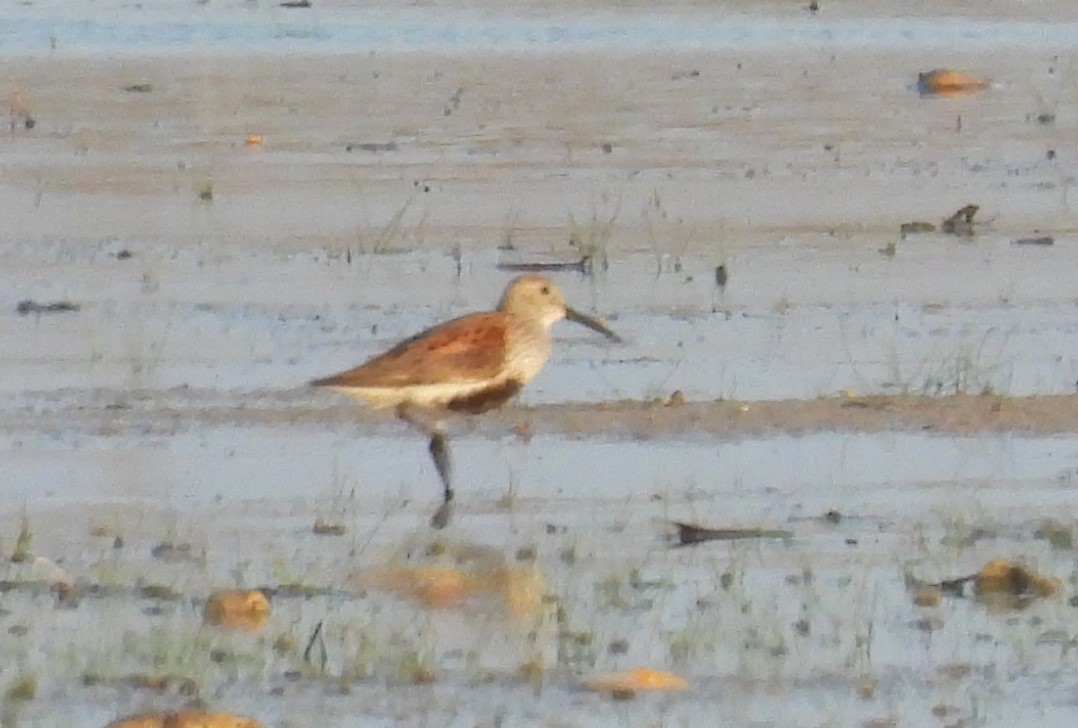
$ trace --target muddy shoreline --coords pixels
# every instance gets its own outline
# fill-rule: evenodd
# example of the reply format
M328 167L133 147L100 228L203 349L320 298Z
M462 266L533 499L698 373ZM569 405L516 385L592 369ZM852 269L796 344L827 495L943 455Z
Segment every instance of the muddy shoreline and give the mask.
M511 404L481 417L450 416L447 422L456 431L494 437L515 433L525 439L531 435L644 440L710 435L725 440L782 434L794 436L819 432L935 432L946 435L969 436L998 433L1034 436L1078 434L1078 395L1015 397L964 394L936 397L907 395L847 396L809 400L688 402L677 392L671 397L649 401L614 401L536 405ZM401 428L393 414L346 402L334 404L330 395L313 398L305 392L265 392L240 395L180 390L171 392L71 392L76 403L53 394L45 398L25 397L34 402L28 409L10 408L0 416L0 432L9 437L41 435L60 431L110 437L155 436L195 432L202 428L295 427L342 430L360 437L365 433L385 434Z
M1078 88L1067 52L1042 44L845 43L540 53L443 52L68 54L49 50L5 57L0 98L21 93L0 146L0 612L0 722L34 727L101 726L122 715L202 704L255 717L271 728L313 725L711 725L719 706L730 725L1074 725L1078 427L1074 160L1078 144ZM449 530L428 528L441 493L421 436L392 417L303 384L356 364L435 322L494 305L516 265L583 260L592 266L553 274L574 307L601 316L627 343L613 347L571 326L559 326L547 368L504 410L450 423L458 499ZM1002 613L961 597L915 602L906 585L962 578L1003 557L1059 580L1060 592ZM738 11L744 23L814 23L848 32L900 27L907 9L890 3L801 3L662 4L691 15ZM689 690L622 701L580 690L591 677L643 665L685 677ZM258 586L273 600L257 632L202 623L214 590ZM980 94L922 99L914 88L919 73L944 65L988 78ZM974 31L1042 38L1028 8L999 1L979 6ZM671 522L785 535L675 548ZM213 1L197 13L253 13L287 45L293 10ZM968 3L942 2L914 30L956 29ZM981 206L970 236L928 230L968 204ZM1037 5L1065 34L1073 8L1057 1ZM497 567L466 579L451 570L481 562ZM509 589L515 573L527 574L525 598ZM474 600L452 588L480 584Z

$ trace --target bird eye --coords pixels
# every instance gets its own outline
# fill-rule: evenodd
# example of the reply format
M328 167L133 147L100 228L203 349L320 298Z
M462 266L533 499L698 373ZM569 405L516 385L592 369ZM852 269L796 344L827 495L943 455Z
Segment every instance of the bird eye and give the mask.
M542 295L549 295L550 291L550 287L545 285L541 287L540 291Z

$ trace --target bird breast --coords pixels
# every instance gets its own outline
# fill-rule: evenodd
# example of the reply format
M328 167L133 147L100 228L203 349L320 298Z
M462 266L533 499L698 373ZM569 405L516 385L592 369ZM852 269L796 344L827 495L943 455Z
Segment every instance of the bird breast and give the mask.
M551 336L548 328L537 322L518 318L507 330L506 349L506 368L507 378L516 380L524 384L532 380L541 370L549 358L551 346Z

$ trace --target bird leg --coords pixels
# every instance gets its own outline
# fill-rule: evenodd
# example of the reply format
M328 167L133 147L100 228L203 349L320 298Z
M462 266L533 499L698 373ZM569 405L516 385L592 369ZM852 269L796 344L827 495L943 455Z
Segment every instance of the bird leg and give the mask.
M450 472L451 468L448 438L444 431L437 429L431 435L429 446L429 451L436 466L437 471L443 483L444 489L444 502L451 502L455 495L450 482Z
M439 529L447 525L449 518L449 506L455 495L451 483L451 465L448 438L440 422L432 424L419 416L406 404L400 404L396 412L399 418L419 429L430 437L428 449L443 485L443 503L432 519L432 526Z
M450 458L447 435L436 425L429 443L429 450L444 487L443 501L432 517L430 523L431 527L439 530L443 529L448 525L451 515L451 508L454 495L450 482Z

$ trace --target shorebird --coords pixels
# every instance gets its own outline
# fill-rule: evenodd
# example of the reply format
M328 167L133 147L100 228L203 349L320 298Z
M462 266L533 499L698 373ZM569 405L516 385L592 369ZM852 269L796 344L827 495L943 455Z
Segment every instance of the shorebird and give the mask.
M310 382L312 386L329 388L362 400L379 409L394 407L398 417L429 435L429 450L443 486L443 502L431 523L440 529L448 522L450 504L453 498L448 440L442 421L431 421L420 412L459 412L478 414L500 407L536 376L550 356L552 325L563 319L579 323L617 342L622 339L600 322L569 307L561 291L548 278L538 275L523 275L509 282L495 311L472 313L425 330L353 369Z

